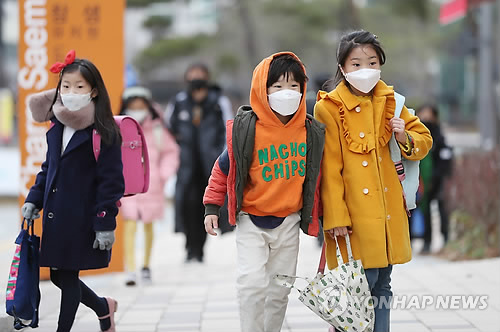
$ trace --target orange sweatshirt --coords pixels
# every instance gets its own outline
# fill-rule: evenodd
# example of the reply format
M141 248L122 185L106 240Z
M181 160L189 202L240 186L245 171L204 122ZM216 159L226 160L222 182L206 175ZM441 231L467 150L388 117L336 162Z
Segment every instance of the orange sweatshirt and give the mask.
M298 110L286 125L281 122L270 108L268 101L266 85L270 63L274 57L283 54L290 54L299 60L292 52L285 52L275 54L263 60L254 70L250 95L250 104L257 116L253 157L249 173L249 179L243 195L242 210L253 215L262 216L272 215L278 217L285 217L300 210L302 206L302 188L305 176L306 160L306 130L305 126L306 112L305 96L303 95ZM305 85L302 91L306 91Z

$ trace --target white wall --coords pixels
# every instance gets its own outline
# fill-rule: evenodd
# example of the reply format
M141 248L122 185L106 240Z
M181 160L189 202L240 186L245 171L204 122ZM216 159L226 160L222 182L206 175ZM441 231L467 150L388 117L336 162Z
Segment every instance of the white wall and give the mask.
M0 150L0 197L17 197L19 194L19 189L20 183L19 179L20 169L20 152L16 147L10 148L1 147Z

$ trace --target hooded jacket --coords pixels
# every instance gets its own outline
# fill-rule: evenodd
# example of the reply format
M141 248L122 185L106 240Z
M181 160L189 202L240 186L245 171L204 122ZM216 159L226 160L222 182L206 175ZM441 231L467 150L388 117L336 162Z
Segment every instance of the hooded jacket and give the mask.
M291 120L285 125L275 115L268 104L266 83L270 64L275 57L284 54L290 54L298 59L293 53L285 52L275 54L263 60L254 70L250 97L251 107L241 107L234 121L227 121L227 150L223 152L214 165L204 199L207 214L217 214L227 192L228 204L229 220L232 225L236 224L238 214L241 210L251 214L263 216L269 215L284 217L295 212L302 212L301 228L305 233L316 236L318 232L320 165L324 142L324 126L311 117L306 117L305 97L302 99L298 109Z

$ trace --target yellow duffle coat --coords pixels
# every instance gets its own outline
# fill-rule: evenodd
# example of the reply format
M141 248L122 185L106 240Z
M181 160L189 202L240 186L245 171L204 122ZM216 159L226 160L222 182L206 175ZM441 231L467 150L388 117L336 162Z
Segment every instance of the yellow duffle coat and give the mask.
M323 225L325 230L343 226L351 227L352 233L350 237L354 258L361 259L365 268L381 268L393 264L401 264L411 260L411 251L408 220L404 205L401 185L391 158L388 143L392 134L389 122L394 116L395 108L394 89L379 80L373 91L372 99L361 100L350 92L349 88L342 82L331 92L319 92L315 110L315 117L326 126L325 145L322 168L321 196L323 207ZM411 155L406 157L411 160L419 160L425 157L432 146L432 139L428 129L404 107L400 116L405 122L406 132L412 137L414 145ZM330 269L337 267L335 241L325 234L327 263ZM344 238L340 238L339 243L345 262L347 257Z

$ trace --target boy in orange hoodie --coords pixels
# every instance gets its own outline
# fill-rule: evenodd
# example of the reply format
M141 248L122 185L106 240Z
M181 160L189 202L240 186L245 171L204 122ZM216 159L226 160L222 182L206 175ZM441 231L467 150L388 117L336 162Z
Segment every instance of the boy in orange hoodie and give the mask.
M298 57L290 52L281 52L264 59L254 70L250 95L250 106L241 106L234 120L227 123L227 148L215 162L204 197L205 211L205 228L208 233L215 236L214 228L218 228L218 215L227 193L230 224L236 225L238 268L237 284L240 310L240 323L243 332L276 332L281 330L286 310L290 290L274 283L271 278L277 274L295 275L299 244L299 227L308 235L317 236L319 231L318 213L319 205L320 166L324 142L324 126L306 113L305 93L307 77L304 66Z

